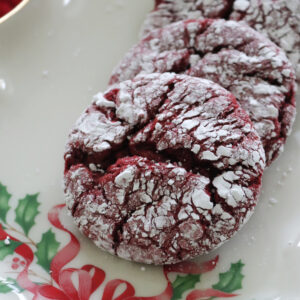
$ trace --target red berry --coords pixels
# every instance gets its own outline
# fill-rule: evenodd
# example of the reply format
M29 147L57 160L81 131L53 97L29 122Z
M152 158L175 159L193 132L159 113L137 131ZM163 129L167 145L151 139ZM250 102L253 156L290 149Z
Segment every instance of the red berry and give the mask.
M25 261L22 261L19 263L23 266L26 264Z
M9 1L13 7L17 6L22 0L11 0Z
M8 13L12 8L10 4L6 1L5 2L0 0L0 17L1 17Z
M15 263L19 262L19 258L18 257L14 257L13 260L14 264Z
M13 267L11 268L15 270L18 269L19 265L15 263L13 263L11 267Z
M22 1L23 0L0 0L0 17L4 16L6 14L10 11Z

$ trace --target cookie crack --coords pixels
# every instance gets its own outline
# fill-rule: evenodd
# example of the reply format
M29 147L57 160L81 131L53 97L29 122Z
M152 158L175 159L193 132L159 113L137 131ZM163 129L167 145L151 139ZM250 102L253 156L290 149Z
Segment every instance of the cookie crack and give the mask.
M223 18L224 19L228 20L229 19L231 14L233 11L234 1L236 0L229 0L227 1L228 5L224 13Z

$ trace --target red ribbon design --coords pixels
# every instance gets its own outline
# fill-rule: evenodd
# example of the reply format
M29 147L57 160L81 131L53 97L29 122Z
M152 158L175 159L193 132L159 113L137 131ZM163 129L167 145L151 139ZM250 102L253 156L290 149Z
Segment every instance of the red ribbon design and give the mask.
M53 285L48 284L38 285L32 282L28 276L28 269L33 260L34 256L32 249L27 244L22 244L15 249L15 252L23 257L26 263L24 268L17 277L17 281L20 286L34 294L34 300L89 300L91 295L102 285L105 279L105 272L96 266L90 265L85 265L79 269L75 268L63 268L77 256L80 250L80 244L74 234L73 234L63 226L59 218L59 214L65 205L57 205L49 212L48 217L51 224L58 229L67 233L70 237L70 242L58 252L51 262L50 270L50 275L54 281ZM185 262L174 265L165 266L163 271L167 282L165 290L160 295L149 297L141 297L135 296L135 290L132 284L124 280L118 279L111 280L106 283L101 300L171 300L173 293L172 284L168 277L169 273L173 272L187 274L201 274L212 271L216 266L219 256L209 261L198 264L193 262ZM196 290L189 293L186 300L195 300L206 299L210 297L233 297L237 295L231 294L212 289ZM8 235L12 240L19 241L6 233L0 223L0 240L4 240ZM121 295L115 296L115 294L120 285L126 286ZM74 276L77 276L78 282L77 286L73 283Z
M205 290L195 290L188 294L188 295L186 298L186 300L194 300L207 299L211 297L222 297L226 298L238 296L235 294L231 294L223 292L218 290L212 289L207 289Z
M60 289L50 285L42 285L38 290L35 300L45 299L74 300L88 300L90 297L98 288L103 282L105 278L105 272L99 268L91 265L86 265L79 269L71 268L63 269L63 267L77 256L80 250L80 243L74 235L62 225L59 218L59 214L65 205L56 205L48 214L48 218L51 224L58 229L67 233L70 237L70 242L56 254L51 263L51 276L60 288ZM78 279L78 289L74 284L72 280L72 275L77 273Z
M68 233L71 239L69 243L61 250L57 254L53 259L51 263L51 276L58 284L59 280L59 274L61 270L64 266L75 258L78 254L80 250L80 246L79 242L75 236L60 223L59 214L65 205L56 205L48 214L48 218L51 224L58 229Z

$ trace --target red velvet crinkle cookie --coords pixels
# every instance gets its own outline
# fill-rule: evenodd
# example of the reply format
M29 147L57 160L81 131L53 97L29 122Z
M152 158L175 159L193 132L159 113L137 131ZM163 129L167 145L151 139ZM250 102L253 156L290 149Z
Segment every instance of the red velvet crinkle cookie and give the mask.
M67 206L80 230L101 248L122 258L150 264L173 264L211 251L233 236L250 217L257 202L265 160L262 144L247 114L239 105L232 94L210 81L183 75L165 73L159 74L142 75L114 86L103 95L99 93L92 104L81 116L70 134L65 155L65 190Z
M181 21L151 32L148 36L131 49L114 71L110 80L110 84L133 78L138 74L158 72L172 72L188 74L192 76L201 77L214 81L233 93L242 106L249 114L262 140L266 152L267 166L271 163L282 150L287 137L290 133L295 117L295 75L291 64L282 50L262 35L244 24L232 21L205 19L207 20L193 20Z
M298 79L300 79L300 0L159 0L156 1L154 10L149 14L145 21L142 31L142 36L148 34L151 30L163 27L171 23L186 19L213 18L220 18L243 21L253 28L264 34L284 50L287 54L297 72Z
M298 80L300 79L300 0L235 0L234 10L230 16L231 20L243 21L266 36L285 51L292 64L295 69Z
M141 36L145 36L153 30L161 28L172 23L188 19L218 18L222 18L224 19L228 17L232 11L233 3L234 0L155 0L154 10L148 14L143 24L141 32Z

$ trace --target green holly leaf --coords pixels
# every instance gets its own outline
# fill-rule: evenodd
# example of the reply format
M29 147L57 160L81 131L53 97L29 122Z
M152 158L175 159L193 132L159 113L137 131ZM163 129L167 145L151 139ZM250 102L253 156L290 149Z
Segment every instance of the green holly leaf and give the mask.
M12 291L19 293L23 291L24 291L24 289L20 287L16 280L11 278L3 279L5 278L0 278L0 293L4 293L4 294L8 293Z
M56 241L55 235L50 228L47 232L42 235L42 239L41 240L37 245L37 250L35 254L37 258L37 263L41 266L48 272L50 271L50 265L52 260L56 254L59 247L60 243Z
M8 204L11 197L11 194L8 193L6 187L0 183L0 218L5 224L6 222L6 218L7 212L8 212L10 208L9 204Z
M183 293L194 288L196 284L196 283L200 281L200 275L199 275L187 274L189 275L182 276L178 275L175 280L172 284L173 288L173 293L172 300L175 300L182 299L182 297Z
M2 260L7 256L14 253L15 249L20 245L22 244L21 242L12 240L9 240L9 243L6 244L4 240L1 240L0 243L0 260Z
M13 289L8 285L6 285L10 283L8 283L3 279L1 279L0 282L0 293L4 293L5 294L11 292Z
M241 261L241 260L234 264L231 264L230 270L224 273L220 273L219 276L219 282L213 286L214 289L229 293L231 293L242 288L242 281L244 277L245 276L241 273L244 266L244 265Z
M26 197L22 199L20 199L17 208L15 209L16 217L15 221L21 226L27 236L29 232L32 227L35 223L35 217L39 214L38 207L40 204L37 200L38 194L34 194L36 195L26 195Z

